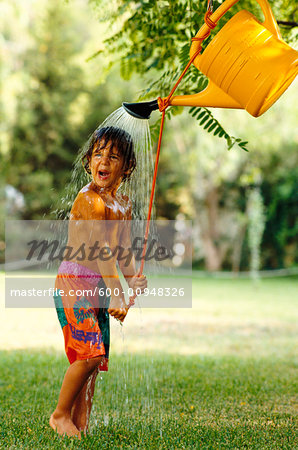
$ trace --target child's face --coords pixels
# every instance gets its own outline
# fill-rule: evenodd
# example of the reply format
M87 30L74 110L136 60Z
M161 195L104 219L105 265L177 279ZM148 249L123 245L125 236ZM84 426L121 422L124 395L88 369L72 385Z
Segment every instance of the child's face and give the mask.
M120 155L118 150L116 146L112 147L112 143L110 140L105 146L99 142L95 144L90 161L89 162L90 167L93 181L99 188L107 190L112 190L117 189L121 182L123 175L123 171L124 159L122 155Z

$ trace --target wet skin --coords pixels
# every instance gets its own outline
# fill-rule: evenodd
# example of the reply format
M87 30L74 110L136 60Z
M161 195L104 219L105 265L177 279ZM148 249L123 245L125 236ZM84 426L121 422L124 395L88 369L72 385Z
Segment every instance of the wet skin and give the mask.
M81 190L75 200L70 214L69 233L68 245L76 249L84 243L86 248L93 247L98 241L99 248L108 247L112 252L119 245L124 248L130 248L130 229L124 221L131 220L131 205L128 197L117 193L124 174L123 168L124 164L123 156L119 154L118 150L109 143L103 149L99 145L95 145L89 164L93 180ZM111 289L111 300L108 312L118 320L123 321L128 311L125 301L117 270L117 252L114 256L104 261L102 258L78 260L77 262L100 274L103 278L107 287ZM148 285L145 276L137 276L134 258L126 267L123 262L119 261L119 266L129 286L135 290L139 289L143 291ZM119 290L119 296L115 295Z
M113 149L110 142L103 149L95 145L89 164L91 169L92 181L80 191L72 207L69 224L69 238L67 246L77 249L84 243L87 248L92 247L97 240L100 246L106 246L112 249L119 244L125 248L130 248L130 230L128 226L120 227L120 223L128 224L131 217L131 206L128 198L116 192L124 174L123 168L124 164L123 158L115 147ZM77 360L71 364L65 374L60 393L57 406L50 419L50 426L61 435L81 437L81 432L87 433L93 397L95 382L101 357L96 357L88 360ZM117 270L117 255L103 262L99 257L93 260L85 259L76 261L82 265L101 274L107 287L111 289L111 299L108 313L122 322L128 312ZM137 277L134 258L127 266L120 261L119 266L129 286L133 289L142 291L148 286L145 276ZM119 296L114 295L115 288L119 288Z

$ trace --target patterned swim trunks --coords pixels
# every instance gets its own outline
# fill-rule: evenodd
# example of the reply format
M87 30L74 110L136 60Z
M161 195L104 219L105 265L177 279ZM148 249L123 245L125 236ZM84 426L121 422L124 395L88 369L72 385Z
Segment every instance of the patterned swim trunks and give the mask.
M108 371L108 366L110 335L109 315L107 311L110 299L105 294L106 287L101 275L91 270L86 267L73 262L63 261L60 266L56 280L55 286L57 294L54 298L58 318L63 331L65 346L65 350L70 364L77 360L83 360L92 358L102 356L101 362L99 366L99 371Z

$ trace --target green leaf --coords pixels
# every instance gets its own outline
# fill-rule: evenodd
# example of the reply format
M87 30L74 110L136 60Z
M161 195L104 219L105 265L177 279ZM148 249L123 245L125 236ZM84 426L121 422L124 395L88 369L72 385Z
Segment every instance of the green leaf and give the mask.
M210 127L208 130L209 133L211 133L216 126L217 124L215 121Z
M204 129L208 129L213 122L213 119L211 119L205 124Z
M204 115L205 117L206 112L204 111L202 112L201 112L197 118L197 120L200 120Z
M201 115L202 111L201 112L201 108L196 108L195 113L194 111L193 117L194 117L198 118L196 119L200 118L195 116L197 116Z
M86 59L85 61L88 62L95 58L96 57L100 54L103 53L103 50L101 49L99 50Z
M208 121L208 116L206 113L205 117L202 117L204 118L200 121L200 125L204 125L202 124L205 123L207 119Z

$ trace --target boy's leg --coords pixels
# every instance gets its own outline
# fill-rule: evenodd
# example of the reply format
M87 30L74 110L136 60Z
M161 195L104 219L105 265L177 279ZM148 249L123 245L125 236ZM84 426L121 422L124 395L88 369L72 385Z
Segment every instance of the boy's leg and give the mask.
M95 387L95 383L98 371L97 367L89 377L78 395L72 408L71 415L72 420L75 425L79 431L83 431L86 433L88 430L89 419L90 417L93 399Z
M71 419L71 411L77 397L87 380L100 363L101 357L96 357L88 360L78 360L70 365L65 374L60 393L57 406L50 419L50 426L60 434L65 434L69 436L80 435L80 432Z

